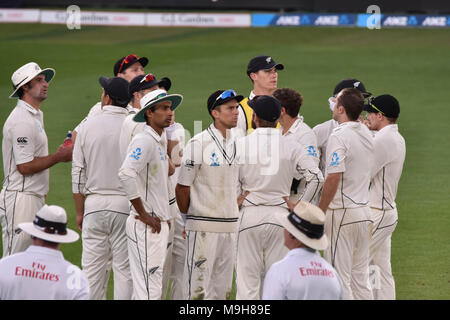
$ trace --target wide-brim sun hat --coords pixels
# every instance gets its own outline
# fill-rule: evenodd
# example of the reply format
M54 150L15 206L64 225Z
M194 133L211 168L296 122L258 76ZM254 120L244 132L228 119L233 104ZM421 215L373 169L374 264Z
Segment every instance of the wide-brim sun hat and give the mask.
M43 74L47 83L49 83L53 78L55 74L55 70L53 68L49 68L41 69L38 64L34 62L31 62L24 65L18 69L14 72L11 78L14 88L14 90L8 98L19 98L17 91L24 85L28 83L38 75Z
M295 207L294 210L282 215L279 219L282 226L290 233L308 247L318 250L325 250L328 246L328 239L324 232L325 215L321 209L314 205L304 201L300 201Z
M183 99L183 96L178 94L167 94L166 90L161 89L157 89L146 94L140 101L141 106L141 110L134 116L133 120L136 122L146 122L145 114L146 110L152 107L161 102L166 101L172 101L171 109L172 111L176 109L181 103Z
M56 243L69 243L77 241L79 238L79 233L67 228L67 215L65 210L61 207L54 205L44 205L36 214L33 222L29 222L21 223L18 225L20 229L34 237L44 240Z

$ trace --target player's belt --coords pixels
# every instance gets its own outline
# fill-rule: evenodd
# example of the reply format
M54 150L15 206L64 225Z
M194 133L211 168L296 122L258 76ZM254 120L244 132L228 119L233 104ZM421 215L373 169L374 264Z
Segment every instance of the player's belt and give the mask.
M206 217L202 216L190 215L189 214L185 217L188 219L200 221L220 222L226 222L228 223L233 222L237 222L238 220L238 218L222 218Z

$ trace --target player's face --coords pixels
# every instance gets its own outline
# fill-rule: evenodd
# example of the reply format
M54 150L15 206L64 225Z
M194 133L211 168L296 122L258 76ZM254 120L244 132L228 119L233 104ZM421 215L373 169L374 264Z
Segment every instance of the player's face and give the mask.
M221 105L217 108L216 108L212 111L216 121L223 125L226 129L230 129L237 126L238 116L239 116L239 112L238 108L239 104L236 100L232 100L227 102Z
M256 85L266 90L275 90L277 87L278 75L277 70L274 66L273 68L266 70L260 70L256 73L254 73L254 79L255 85Z
M367 125L370 130L376 130L378 131L379 129L381 118L382 117L380 113L377 113L369 112L367 116Z
M124 73L119 73L118 76L123 78L127 80L129 82L136 77L140 75L144 75L144 69L140 62L136 62L129 67L122 72Z
M28 83L24 86L23 85L24 90L28 96L34 100L41 101L45 100L47 98L47 94L48 84L46 80L44 75L39 75L34 78Z
M171 110L172 102L170 101L164 101L155 105L154 111L147 110L147 124L157 127L162 129L167 127L170 126L172 119L173 115L173 111Z

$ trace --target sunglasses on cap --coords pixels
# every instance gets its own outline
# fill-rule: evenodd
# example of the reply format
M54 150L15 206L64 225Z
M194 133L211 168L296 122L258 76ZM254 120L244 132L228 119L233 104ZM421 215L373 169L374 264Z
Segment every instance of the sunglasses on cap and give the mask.
M221 94L217 97L212 107L211 106L211 110L215 108L217 106L217 102L220 100L223 100L232 97L236 97L237 95L235 91L230 89L231 90L226 90Z
M119 68L117 73L121 73L122 69L125 64L129 64L129 63L138 59L138 56L133 54L126 56L125 58L122 62Z
M146 82L150 82L155 80L155 76L154 78L153 74L148 74L142 79L141 79L140 83Z

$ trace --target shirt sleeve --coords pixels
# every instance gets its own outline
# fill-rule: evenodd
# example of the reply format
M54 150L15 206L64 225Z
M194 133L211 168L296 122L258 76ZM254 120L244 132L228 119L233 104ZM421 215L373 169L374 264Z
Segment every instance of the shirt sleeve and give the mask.
M34 157L35 147L35 142L33 139L33 127L26 123L20 122L13 126L10 130L10 135L12 142L13 153L16 165L27 163L33 161Z
M328 173L334 173L345 172L345 161L347 149L343 143L335 134L330 135L326 149L327 154L326 171Z
M299 148L296 152L296 171L298 174L295 178L299 180L302 178L304 178L306 182L305 189L300 199L300 200L310 202L314 200L318 193L321 189L323 182L323 176L318 166L317 156L310 153L312 152L307 152L303 149Z
M262 300L284 300L286 295L285 294L282 281L280 277L280 273L279 273L274 265L272 265L266 275L264 281L264 285L263 289Z
M382 168L390 161L389 156L392 152L389 152L389 145L380 141L381 139L375 136L374 143L374 148L371 175L371 179L373 179Z
M190 140L186 146L184 151L179 174L178 180L178 184L186 186L191 186L193 183L201 166L202 160L202 146L200 141L196 140Z
M87 180L86 175L85 160L83 151L82 146L84 138L82 133L80 132L75 142L75 143L72 155L72 191L75 195L77 193L84 194L85 185Z
M118 174L121 181L127 194L127 198L130 200L135 199L140 197L137 186L137 176L144 168L148 162L149 157L155 153L151 144L143 138L138 136L133 139L128 147L127 154Z

